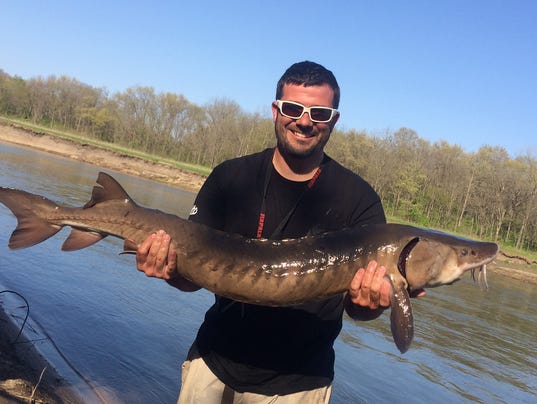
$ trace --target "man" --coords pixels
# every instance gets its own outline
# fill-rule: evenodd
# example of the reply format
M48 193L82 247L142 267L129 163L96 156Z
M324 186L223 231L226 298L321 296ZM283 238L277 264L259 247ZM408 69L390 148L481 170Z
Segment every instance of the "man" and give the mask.
M301 237L308 234L341 229L346 227L385 222L385 215L379 197L363 179L341 166L324 153L324 148L339 117L338 107L340 92L336 79L330 71L315 63L306 61L292 65L279 80L272 110L277 142L276 148L224 162L214 169L197 196L190 219L221 230L246 236L277 239ZM183 377L179 403L267 402L290 403L320 403L329 401L334 373L334 356L333 343L341 329L343 309L352 317L358 319L376 318L389 304L390 284L384 277L386 269L371 261L365 270L360 268L345 295L292 307L278 308L243 304L215 295L215 303L208 311L183 368ZM186 292L199 288L174 272L177 258L169 249L170 236L159 230L138 247L137 268L149 276L163 278L171 285Z

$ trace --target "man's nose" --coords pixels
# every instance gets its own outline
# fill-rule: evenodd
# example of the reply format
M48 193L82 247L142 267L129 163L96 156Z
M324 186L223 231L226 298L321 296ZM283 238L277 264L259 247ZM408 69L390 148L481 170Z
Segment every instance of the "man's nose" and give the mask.
M311 121L310 117L308 112L306 112L298 119L297 120L297 125L304 126L313 126L313 121Z

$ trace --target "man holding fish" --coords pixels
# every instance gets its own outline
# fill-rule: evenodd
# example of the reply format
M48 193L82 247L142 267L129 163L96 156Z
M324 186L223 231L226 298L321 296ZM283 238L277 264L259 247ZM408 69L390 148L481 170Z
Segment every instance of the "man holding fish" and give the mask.
M339 117L338 107L340 95L339 87L333 73L318 64L306 61L292 65L279 80L272 108L277 144L276 148L225 162L214 169L197 196L190 219L224 231L254 238L284 239L368 224L385 223L385 215L378 195L363 179L340 165L324 153L324 148ZM329 401L334 373L334 356L333 343L341 329L343 310L356 320L377 318L390 303L390 282L384 278L386 269L372 261L364 268L359 269L352 281L347 294L320 301L289 307L267 307L241 303L215 295L215 303L208 311L183 367L182 384L179 403L221 403L225 402L264 403L321 403ZM165 279L169 284L183 291L193 291L200 288L174 272L178 258L170 247L170 236L162 230L150 235L137 249L137 267L148 276Z
M398 224L387 224L379 198L365 181L324 154L324 147L338 118L339 89L333 74L316 63L303 62L290 66L278 83L276 100L272 105L277 141L276 148L224 162L215 168L198 194L189 220L138 205L114 178L104 172L99 172L89 200L82 208L62 206L45 197L22 190L0 187L0 200L17 218L17 225L7 242L10 249L27 248L47 240L66 226L72 229L62 246L62 251L76 251L90 246L110 235L124 240L123 252L137 254L137 267L148 276L162 278L178 289L192 291L202 287L216 294L215 304L209 309L184 364L180 403L266 403L328 402L334 371L334 341L341 329L343 309L355 319L375 319L389 304L392 336L401 354L409 349L415 331L410 297L422 294L424 288L451 284L469 271L486 284L486 267L500 250L496 243L471 240L428 229Z

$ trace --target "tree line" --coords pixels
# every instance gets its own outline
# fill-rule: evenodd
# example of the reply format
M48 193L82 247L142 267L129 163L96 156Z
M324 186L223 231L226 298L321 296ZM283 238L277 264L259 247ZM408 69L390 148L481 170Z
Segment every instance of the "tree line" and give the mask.
M376 137L364 131L335 129L326 150L328 154L369 181L381 197L388 215L421 225L470 235L499 242L522 250L537 251L537 161L530 155L512 158L503 147L483 146L476 152L467 153L459 146L443 141L432 143L419 137L411 128L402 128ZM203 106L193 104L182 95L173 93L156 93L152 87L136 86L111 95L105 89L92 87L73 78L63 76L36 77L25 80L17 76L11 76L0 69L0 114L70 131L100 140L140 150L148 153L189 163L211 167L227 159L258 151L274 145L274 131L271 117L245 112L236 102L226 99L217 99Z

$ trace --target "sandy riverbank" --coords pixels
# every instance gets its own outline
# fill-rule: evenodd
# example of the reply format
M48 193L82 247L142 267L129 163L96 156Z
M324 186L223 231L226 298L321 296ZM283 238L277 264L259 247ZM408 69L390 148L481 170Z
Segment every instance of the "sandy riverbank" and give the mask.
M12 126L0 124L0 141L8 142L21 146L28 147L70 158L76 160L92 164L102 169L110 169L132 175L137 176L193 191L198 191L205 180L204 176L176 168L164 163L156 163L87 144L80 143L57 137L25 130Z
M12 143L24 147L30 147L96 165L98 168L109 169L157 181L193 191L199 190L205 178L198 174L187 172L163 163L155 163L85 144L78 143L48 135L35 133L11 126L0 124L0 141ZM17 332L13 322L3 313L0 301L0 403L26 403L38 381L40 372L47 362L33 350L30 344L20 345L23 350L11 344ZM39 384L35 398L38 403L77 402L67 385L49 368L46 373L47 377ZM494 264L490 266L490 271L537 285L537 271L522 262L500 255Z

